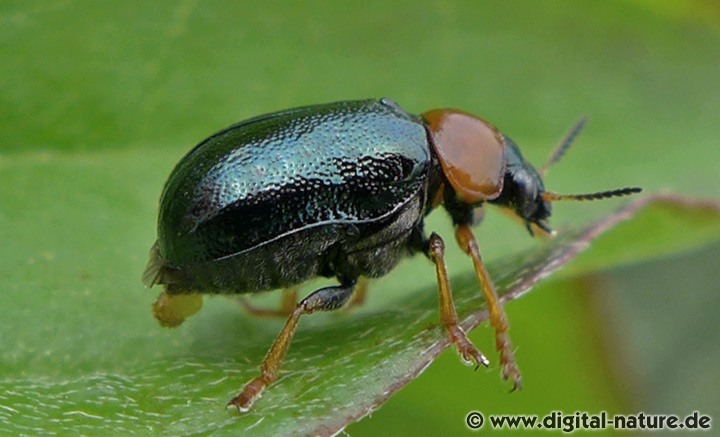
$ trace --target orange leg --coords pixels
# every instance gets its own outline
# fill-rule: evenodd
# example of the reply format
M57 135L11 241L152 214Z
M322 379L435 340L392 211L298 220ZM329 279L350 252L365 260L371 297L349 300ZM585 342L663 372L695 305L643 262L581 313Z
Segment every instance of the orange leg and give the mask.
M154 316L161 326L168 327L176 327L183 323L186 318L191 316L200 310L203 302L202 295L198 293L178 294L171 294L164 290L158 297L152 308Z
M268 309L258 308L249 303L244 297L237 298L239 302L250 315L261 317L287 317L292 314L297 304L297 298L298 294L297 289L291 288L289 289L283 290L283 292L279 308L275 309Z
M504 380L512 379L513 385L513 390L521 388L521 377L515 361L510 338L508 333L509 325L501 302L498 296L493 283L482 261L477 243L468 225L459 225L456 230L456 239L462 250L472 258L477 278L481 285L490 315L490 322L495 330L496 349L499 351L502 370L502 376Z
M239 411L244 412L249 410L255 400L259 398L266 387L277 379L280 366L292 340L298 322L301 315L319 311L326 311L338 309L346 303L352 294L357 280L346 280L339 286L325 287L314 292L300 302L291 313L283 328L271 347L263 361L260 375L246 384L241 393L230 401L227 406L234 405Z
M358 281L353 294L345 309L350 310L356 307L362 306L366 302L367 296L367 292L368 288L367 279L362 276Z
M479 365L489 366L489 362L485 356L472 344L458 323L458 319L452 298L451 288L444 259L444 243L439 235L432 233L429 240L429 254L436 267L439 289L439 299L441 319L447 330L451 342L455 344L462 358L467 362L475 361Z

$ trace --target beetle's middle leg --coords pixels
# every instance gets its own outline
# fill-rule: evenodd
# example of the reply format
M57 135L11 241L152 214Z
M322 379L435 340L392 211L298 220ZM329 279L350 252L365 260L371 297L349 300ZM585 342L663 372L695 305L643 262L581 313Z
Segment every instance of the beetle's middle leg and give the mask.
M456 345L461 356L467 362L475 361L479 365L489 366L489 362L485 356L472 344L460 326L452 298L451 288L444 259L444 243L442 239L439 235L432 233L427 243L427 252L431 260L435 263L439 289L439 295L441 319L445 326L451 341Z
M283 290L279 307L275 309L271 309L259 308L249 303L243 296L238 297L238 301L249 314L259 317L288 317L293 313L298 301L298 289L293 287Z
M364 277L360 277L354 290L352 297L349 301L345 307L345 309L350 310L354 308L362 306L366 302L368 290L368 280Z
M322 288L314 292L298 303L265 357L261 366L261 374L246 384L241 393L230 401L227 405L234 405L242 412L247 411L258 397L259 398L265 388L277 379L278 374L281 363L288 349L301 315L312 313L316 311L328 311L337 309L343 306L353 293L357 280L348 278L341 278L341 285Z

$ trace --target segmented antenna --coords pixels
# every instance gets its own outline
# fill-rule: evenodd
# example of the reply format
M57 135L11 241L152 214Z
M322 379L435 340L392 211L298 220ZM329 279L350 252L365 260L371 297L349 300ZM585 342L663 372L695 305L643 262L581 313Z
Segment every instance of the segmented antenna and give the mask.
M570 147L576 137L581 131L587 122L588 121L588 117L584 115L578 120L562 141L556 148L546 162L537 170L541 176L545 176L549 167L550 167L561 159Z
M570 200L585 201L596 200L614 197L619 197L641 192L643 190L638 187L627 187L625 188L593 193L564 195L547 192L542 193L541 196L544 201L551 202L561 200Z

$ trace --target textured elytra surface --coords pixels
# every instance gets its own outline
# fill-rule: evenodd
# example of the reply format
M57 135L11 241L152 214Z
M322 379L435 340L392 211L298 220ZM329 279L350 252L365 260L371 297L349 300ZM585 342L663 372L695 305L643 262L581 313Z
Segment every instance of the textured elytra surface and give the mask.
M424 179L430 157L424 127L400 109L384 101L368 100L335 103L288 110L244 121L212 136L200 144L178 163L169 178L162 195L158 226L160 253L175 267L232 255L288 233L324 224L343 223L360 223L376 219L388 213L417 193Z

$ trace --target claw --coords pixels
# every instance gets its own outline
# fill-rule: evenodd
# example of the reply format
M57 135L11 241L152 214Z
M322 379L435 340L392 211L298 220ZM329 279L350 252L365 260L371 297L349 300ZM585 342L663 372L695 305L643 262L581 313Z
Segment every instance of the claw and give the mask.
M252 380L244 387L242 392L237 396L230 400L226 406L226 408L232 405L237 408L240 413L244 413L248 411L253 404L261 395L267 385L262 376Z
M469 363L475 362L478 368L481 365L488 367L490 363L483 353L478 350L470 341L463 330L458 325L452 325L447 327L451 341L455 344L463 360Z

